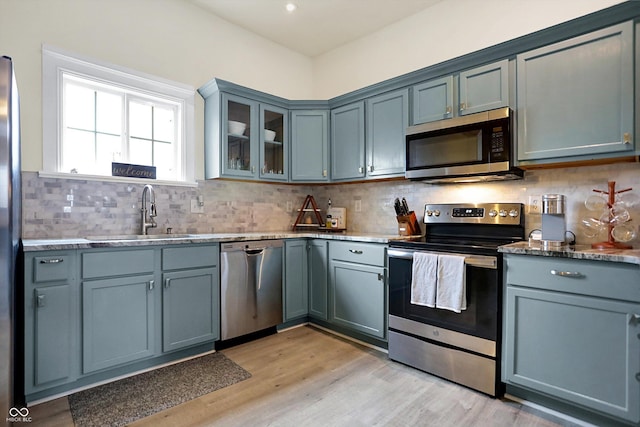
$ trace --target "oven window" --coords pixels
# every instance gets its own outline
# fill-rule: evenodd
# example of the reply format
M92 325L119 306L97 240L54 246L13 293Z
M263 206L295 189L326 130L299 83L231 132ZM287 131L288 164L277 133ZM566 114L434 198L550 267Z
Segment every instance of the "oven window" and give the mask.
M498 298L500 285L499 286L498 270L467 266L466 271L467 309L459 313L447 310L410 304L412 260L397 258L389 258L389 313L396 316L471 335L495 341L497 337L497 325L500 318Z
M418 138L408 141L408 168L416 168L451 165L469 163L475 163L482 160L482 129L472 130L450 134Z

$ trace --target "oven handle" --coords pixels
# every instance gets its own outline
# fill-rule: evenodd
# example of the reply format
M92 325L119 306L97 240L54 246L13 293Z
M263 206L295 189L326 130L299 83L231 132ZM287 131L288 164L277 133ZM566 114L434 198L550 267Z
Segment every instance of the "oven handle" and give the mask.
M441 252L419 251L410 251L392 248L389 248L387 252L389 258L413 259L413 254L416 252L422 252L436 254L447 254L465 256L465 264L475 267L491 269L497 269L497 257L493 256L488 256L452 253Z

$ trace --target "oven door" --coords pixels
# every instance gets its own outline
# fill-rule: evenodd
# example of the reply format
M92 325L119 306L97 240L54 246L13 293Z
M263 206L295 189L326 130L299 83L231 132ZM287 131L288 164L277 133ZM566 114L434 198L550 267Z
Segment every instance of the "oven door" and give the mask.
M400 319L406 319L423 324L481 338L495 342L498 338L498 327L501 315L500 306L501 287L499 273L499 256L488 256L463 254L466 258L466 287L467 309L459 313L448 310L411 304L411 289L413 250L389 248L388 252L389 264L389 314L399 319L395 323L390 321L390 328L395 324L409 324L413 322L404 322Z

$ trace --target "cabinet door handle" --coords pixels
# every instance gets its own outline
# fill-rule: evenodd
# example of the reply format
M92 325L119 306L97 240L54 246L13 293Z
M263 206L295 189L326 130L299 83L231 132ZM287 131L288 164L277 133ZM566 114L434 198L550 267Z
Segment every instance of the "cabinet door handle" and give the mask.
M354 254L363 254L363 251L361 250L348 249L350 250L348 251Z
M373 168L374 169L372 164L369 164L367 168L368 173L369 172L373 172Z
M38 308L45 307L46 305L46 296L43 294L36 294L36 305Z
M384 275L380 273L378 273L378 279L379 281L383 281L384 279Z
M466 107L466 103L460 103L459 110L459 111L463 111L465 110L467 106Z
M640 314L632 314L631 317L632 320L636 323L640 323Z
M327 177L327 171L325 168L322 173L323 178L324 177Z
M630 133L624 133L623 136L623 143L626 144L630 144L632 139L632 138Z
M364 167L360 166L358 169L358 173L364 173Z
M445 112L446 115L448 115L452 113L452 108L451 106L447 106Z
M255 173L255 166L251 166L250 169L251 169L251 173Z
M552 270L549 272L553 275L564 277L577 278L581 278L585 276L582 273L578 272L560 271L556 270Z
M52 259L46 259L40 260L40 263L43 264L54 264L61 263L65 260L61 258L54 258Z
M154 280L150 280L148 284L148 290L151 291L154 289L155 282Z
M164 288L167 289L170 287L170 283L171 279L165 279Z

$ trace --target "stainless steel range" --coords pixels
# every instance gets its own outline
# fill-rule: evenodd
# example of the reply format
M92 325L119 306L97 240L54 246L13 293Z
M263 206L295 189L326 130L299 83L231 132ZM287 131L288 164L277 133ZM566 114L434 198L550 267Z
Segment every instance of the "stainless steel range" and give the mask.
M523 204L503 203L485 203L481 204L450 204L426 205L424 215L426 234L420 241L395 241L389 243L389 358L493 396L502 395L503 389L500 379L500 361L502 294L502 258L497 246L524 240ZM412 282L414 270L422 281L423 271L414 266L414 256L417 260L434 259L436 281L433 286L437 288L436 297L441 298L441 292L451 286L462 286L466 306L459 307L457 312L449 308L439 308L440 304L424 304L420 301L412 301L412 287L420 286L419 280ZM450 259L459 259L460 276L453 280L442 267Z

